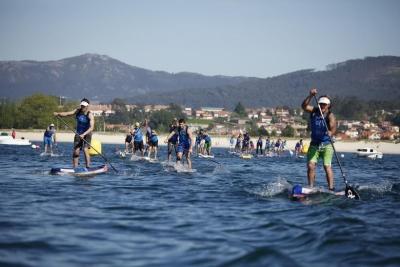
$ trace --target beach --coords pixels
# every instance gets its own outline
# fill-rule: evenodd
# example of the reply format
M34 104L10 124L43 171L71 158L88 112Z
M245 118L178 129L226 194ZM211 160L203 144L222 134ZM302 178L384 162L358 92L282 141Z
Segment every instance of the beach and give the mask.
M392 141L374 141L365 140L361 141L339 141L335 142L335 147L338 152L356 152L360 148L373 148L385 154L400 154L400 143L396 144ZM125 138L126 134L122 133L94 132L92 138L100 141L101 143L108 144L124 145ZM43 141L43 131L37 130L16 130L18 139L23 137L35 143ZM212 136L212 147L229 148L229 144L230 136ZM73 140L74 134L70 132L57 132L56 137L58 142L72 142ZM298 139L287 139L287 148L293 150ZM159 135L159 145L164 145L164 141L167 135ZM0 132L5 132L11 135L11 130L7 129L3 130L0 130ZM308 139L303 139L303 143L306 144L311 141ZM257 142L258 137L252 137L253 143ZM277 137L274 137L270 140L277 140Z

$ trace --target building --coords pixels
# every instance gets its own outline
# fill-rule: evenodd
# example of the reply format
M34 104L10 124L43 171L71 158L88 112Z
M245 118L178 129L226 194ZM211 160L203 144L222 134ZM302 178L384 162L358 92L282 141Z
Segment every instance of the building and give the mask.
M108 104L106 105L92 105L90 106L90 110L92 113L94 117L106 116L107 117L113 114L115 114L115 112L116 111L112 110L112 105Z

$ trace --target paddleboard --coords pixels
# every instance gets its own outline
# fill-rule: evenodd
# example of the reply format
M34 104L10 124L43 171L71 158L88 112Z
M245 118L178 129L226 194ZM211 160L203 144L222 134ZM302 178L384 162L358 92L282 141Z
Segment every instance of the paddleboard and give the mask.
M178 173L193 173L197 171L196 169L190 169L186 166L188 165L177 164L176 162L161 162L162 166L164 167L166 171L174 171Z
M108 169L107 165L102 165L102 166L87 168L83 167L73 168L53 168L50 170L50 174L55 175L72 175L82 177L89 176L93 176L95 175L104 173L108 171Z
M143 157L143 160L145 160L151 163L158 163L158 160L153 158L147 157Z
M243 154L239 156L244 159L249 159L253 158L253 155L249 154Z
M39 155L42 157L59 157L60 155L61 154L51 153L47 153L43 152Z
M203 158L214 158L214 155L199 154L198 153L198 157Z
M304 187L300 185L294 185L290 193L289 197L293 200L302 200L306 198L307 197L320 193L324 193L336 196L345 196L345 192L343 191L333 191L325 189L314 187L312 188L308 187Z

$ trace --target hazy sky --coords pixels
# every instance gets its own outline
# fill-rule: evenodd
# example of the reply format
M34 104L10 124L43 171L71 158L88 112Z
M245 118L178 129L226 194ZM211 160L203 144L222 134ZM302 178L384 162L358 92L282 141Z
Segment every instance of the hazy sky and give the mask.
M323 69L328 64L368 56L391 55L400 56L400 1L394 0L294 0L258 1L254 0L232 1L221 0L175 1L163 0L157 1L145 0L139 1L67 0L63 1L51 0L0 0L0 60L55 60L87 53L104 54L132 65L153 70L164 70L170 72L190 71L210 75L235 75L267 77L307 68Z

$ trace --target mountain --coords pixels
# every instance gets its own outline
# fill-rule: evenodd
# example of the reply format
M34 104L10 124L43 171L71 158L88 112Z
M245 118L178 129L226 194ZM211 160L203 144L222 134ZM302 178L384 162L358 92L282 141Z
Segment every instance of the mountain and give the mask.
M164 104L173 102L178 104L196 107L203 106L217 106L231 109L240 101L245 107L281 106L299 107L311 88L318 88L320 94L343 97L350 96L355 96L362 100L384 100L400 102L400 57L387 56L369 57L363 59L350 60L342 63L328 65L326 71L316 71L312 69L302 70L270 78L245 81L237 85L230 85L214 88L191 90L178 90L167 95L155 93L148 94L131 100L140 103L147 103L151 101Z
M108 102L117 97L121 98L134 97L140 94L145 94L154 92L165 93L176 90L195 87L200 88L206 88L229 85L235 85L254 78L218 76L205 76L200 74L184 72L174 74L161 71L152 71L128 65L107 56L94 54L85 54L80 56L54 61L41 62L35 61L0 61L0 96L17 99L39 92L50 95L60 95L75 99L86 97L93 100Z
M206 76L200 74L184 72L174 74L161 71L153 71L131 66L107 56L94 54L85 54L80 56L54 61L41 62L33 61L0 61L0 96L17 99L39 92L50 95L60 95L75 99L79 99L83 97L108 103L117 97L125 99L128 103L157 104L175 103L193 107L206 106L223 107L231 109L240 101L245 107L276 106L280 105L285 106L298 107L310 89L314 87L319 88L319 93L334 96L356 96L363 100L400 100L400 57L390 56L372 57L350 60L341 63L328 65L325 71L316 71L311 68L264 79L248 77Z

